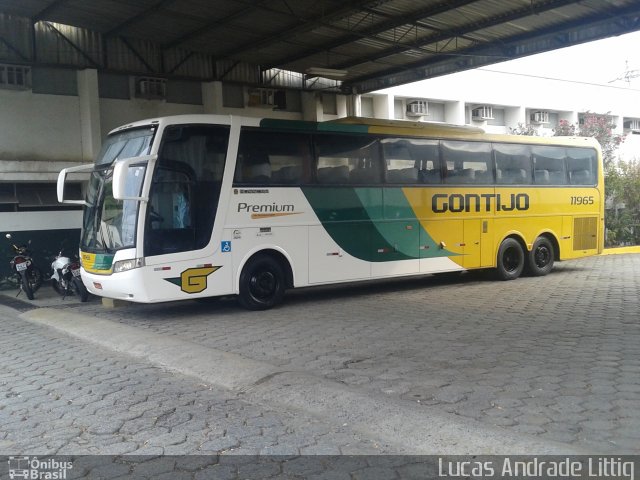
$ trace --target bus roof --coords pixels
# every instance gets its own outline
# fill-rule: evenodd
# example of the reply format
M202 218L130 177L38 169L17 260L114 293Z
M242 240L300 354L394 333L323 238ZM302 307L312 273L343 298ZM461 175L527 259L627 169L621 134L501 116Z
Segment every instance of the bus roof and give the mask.
M237 116L208 114L193 114L160 117L139 121L113 129L110 134L123 130L143 126L177 123L215 123L230 124L233 118L240 119L242 124L249 126L258 126L262 128L303 132L325 132L394 135L413 137L436 138L483 141L540 145L566 145L599 148L599 143L593 137L570 137L566 136L546 137L486 133L482 128L471 126L457 125L435 122L420 122L401 120L380 119L363 117L348 117L322 122Z
M435 122L421 122L360 117L347 117L323 122L298 121L294 120L261 119L260 127L304 131L316 131L391 135L468 140L500 142L540 145L566 145L599 148L598 141L591 137L547 136L529 136L486 133L482 128L471 126L450 124Z

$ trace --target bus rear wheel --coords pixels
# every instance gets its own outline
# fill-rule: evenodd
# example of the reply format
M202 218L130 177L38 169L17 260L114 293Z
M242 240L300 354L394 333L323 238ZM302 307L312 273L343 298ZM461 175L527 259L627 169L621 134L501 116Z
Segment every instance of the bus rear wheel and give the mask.
M498 251L497 262L497 275L502 280L514 280L520 276L525 266L525 257L523 249L519 242L513 238L506 238L501 244Z
M533 276L543 276L549 273L553 267L555 255L553 245L549 239L543 236L541 236L536 239L528 256L528 273Z
M285 290L285 275L282 267L279 262L270 256L266 255L257 255L249 260L244 267L240 276L239 287L239 301L242 306L250 310L265 310L273 307L281 302L284 296Z

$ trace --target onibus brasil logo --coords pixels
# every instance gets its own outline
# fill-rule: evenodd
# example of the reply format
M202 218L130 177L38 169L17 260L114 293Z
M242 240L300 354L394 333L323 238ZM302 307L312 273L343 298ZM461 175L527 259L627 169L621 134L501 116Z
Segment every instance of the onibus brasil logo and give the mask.
M62 480L67 479L67 471L72 469L73 465L71 461L61 461L50 458L40 460L36 457L22 456L9 456L8 460L9 470L9 479L55 480Z

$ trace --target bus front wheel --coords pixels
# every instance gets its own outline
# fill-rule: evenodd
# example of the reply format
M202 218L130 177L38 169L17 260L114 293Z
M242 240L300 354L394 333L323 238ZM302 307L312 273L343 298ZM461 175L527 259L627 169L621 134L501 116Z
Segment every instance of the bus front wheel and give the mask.
M539 236L535 241L528 257L528 273L534 276L543 276L549 273L553 267L555 255L553 245L549 239L543 236Z
M279 262L272 257L267 255L257 255L249 260L244 267L240 276L239 287L239 301L242 306L250 310L266 310L280 303L284 297L285 289L285 275L282 267Z
M497 271L498 277L502 280L514 280L520 276L525 266L525 257L523 249L518 241L513 238L506 238L501 244L498 251L497 262Z

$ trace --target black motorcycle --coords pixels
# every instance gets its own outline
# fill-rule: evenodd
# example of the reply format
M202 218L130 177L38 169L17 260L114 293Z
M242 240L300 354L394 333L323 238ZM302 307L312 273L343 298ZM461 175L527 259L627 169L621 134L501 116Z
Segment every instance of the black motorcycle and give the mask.
M10 261L10 265L11 269L15 274L17 282L20 288L18 294L23 290L29 300L34 300L34 292L38 290L42 284L43 278L41 270L34 264L28 246L31 242L30 240L27 245L18 246L12 243L11 245L15 256ZM11 234L6 234L6 239L12 240Z

